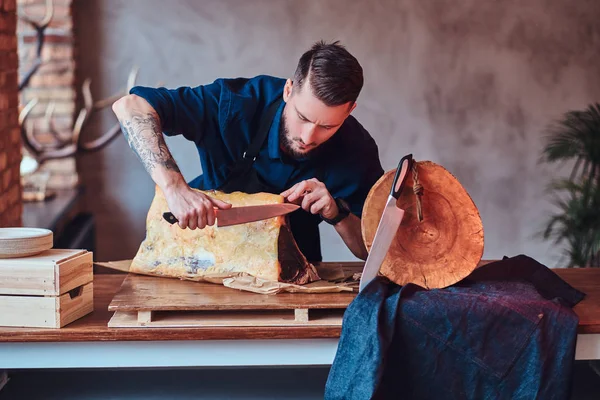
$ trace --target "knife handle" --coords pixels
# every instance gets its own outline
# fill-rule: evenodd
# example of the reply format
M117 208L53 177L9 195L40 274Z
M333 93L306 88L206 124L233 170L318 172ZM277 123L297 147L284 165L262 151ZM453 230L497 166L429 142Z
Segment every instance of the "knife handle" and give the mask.
M177 223L178 221L176 217L170 212L166 212L164 213L163 214L163 218L168 222L171 224Z
M163 214L163 218L168 222L171 224L178 223L178 219L170 212L164 212ZM216 210L215 211L216 213Z
M405 185L405 182L409 171L411 171L413 162L413 158L412 154L408 154L401 159L396 170L396 172L393 183L391 188L390 195L397 199L398 199L402 192Z

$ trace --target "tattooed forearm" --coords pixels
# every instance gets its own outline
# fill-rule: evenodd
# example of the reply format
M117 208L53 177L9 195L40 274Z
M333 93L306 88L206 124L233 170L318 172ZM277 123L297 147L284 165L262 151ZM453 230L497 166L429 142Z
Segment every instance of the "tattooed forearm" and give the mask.
M147 171L151 174L157 166L162 166L168 170L180 171L169 150L163 137L156 115L148 113L144 115L140 114L131 116L131 118L125 119L120 122L123 133L129 145L140 159Z

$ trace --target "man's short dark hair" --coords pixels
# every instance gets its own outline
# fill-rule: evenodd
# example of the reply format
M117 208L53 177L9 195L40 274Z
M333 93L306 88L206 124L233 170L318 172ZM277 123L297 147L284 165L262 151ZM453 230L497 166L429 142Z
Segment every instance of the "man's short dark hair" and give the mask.
M292 84L300 89L304 83L307 76L314 95L327 106L338 106L350 102L354 103L358 97L363 85L363 70L357 59L348 52L344 46L340 45L338 41L328 44L320 40L303 54L299 60Z

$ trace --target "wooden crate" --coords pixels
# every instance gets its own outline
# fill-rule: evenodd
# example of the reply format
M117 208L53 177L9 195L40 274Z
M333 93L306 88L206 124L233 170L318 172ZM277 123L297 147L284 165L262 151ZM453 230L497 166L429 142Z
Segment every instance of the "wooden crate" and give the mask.
M39 254L28 257L18 258L0 259L0 326L60 328L92 312L93 308L93 254L85 250L59 249L51 249Z

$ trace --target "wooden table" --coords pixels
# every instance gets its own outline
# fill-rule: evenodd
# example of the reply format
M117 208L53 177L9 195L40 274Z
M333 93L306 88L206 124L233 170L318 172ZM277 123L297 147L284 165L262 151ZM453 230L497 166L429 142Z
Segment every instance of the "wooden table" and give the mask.
M107 328L112 313L108 311L108 305L118 290L125 276L121 274L102 274L95 276L95 312L61 329L0 328L0 369L32 368L135 367L247 366L284 365L330 365L334 359L341 328L317 326L285 327L227 327L193 328ZM600 269L554 269L560 276L573 286L585 292L588 296L573 309L580 317L576 359L600 359Z

